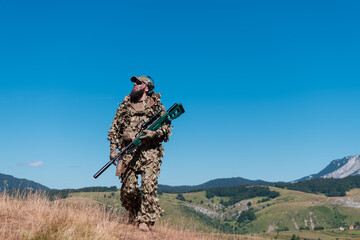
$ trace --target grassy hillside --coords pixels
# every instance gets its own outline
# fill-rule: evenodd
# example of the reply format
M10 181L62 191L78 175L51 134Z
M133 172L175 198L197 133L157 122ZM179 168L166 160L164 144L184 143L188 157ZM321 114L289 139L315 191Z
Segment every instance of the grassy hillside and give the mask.
M327 235L326 231L335 231L341 226L347 227L360 221L360 189L354 189L347 193L347 197L340 197L330 198L323 195L318 195L271 187L271 190L280 192L280 197L263 202L264 198L257 197L241 201L236 204L226 207L221 203L226 202L228 198L216 196L207 200L205 196L205 192L185 193L182 194L183 200L178 200L180 194L163 194L160 199L165 212L164 219L171 222L176 220L178 216L186 217L191 215L191 222L197 222L200 230L216 229L230 233L254 234L256 233L274 237L273 233L280 235L286 236L290 233L295 233L301 231L304 236L305 232L317 239L316 236ZM236 221L243 211L247 211L250 209L254 212L256 219L251 221L247 220L240 222ZM313 231L317 229L324 229L324 231ZM345 232L339 232L337 235L345 234ZM355 231L348 233L355 233Z
M15 189L16 190L40 190L44 191L49 190L49 188L33 181L28 180L26 179L22 179L16 178L10 175L2 174L0 172L0 192L7 190L7 191Z
M128 240L143 239L141 240L160 239L169 239L180 240L187 239L191 240L198 239L208 240L213 239L234 239L232 235L221 234L213 233L207 234L191 231L182 225L174 226L170 226L165 223L156 225L151 232L141 232L136 226L125 224L125 218L124 213L108 211L106 207L96 201L89 199L95 197L101 198L100 194L88 195L81 197L75 196L65 199L51 201L44 195L36 193L32 193L21 196L19 195L15 197L2 193L0 196L0 239L13 240L45 240L49 239L54 240L80 239L85 240L113 240L117 239ZM253 240L262 238L247 236L240 236L235 239L245 239ZM103 200L107 199L102 192ZM110 200L108 203L112 204Z
M280 193L278 197L271 199L264 197L256 197L243 200L235 204L225 207L225 203L229 201L229 197L223 197L215 196L207 199L205 191L179 194L164 193L159 196L161 205L164 212L159 224L168 226L177 229L179 225L183 229L200 232L221 232L243 234L251 234L254 236L262 236L268 238L289 239L294 235L304 238L319 239L351 239L360 231L356 230L338 231L340 226L348 227L360 221L360 189L354 189L348 192L346 197L327 197L324 195L314 194L278 188L270 187L270 191L276 191ZM72 193L72 197L81 197L90 198L99 202L103 202L110 208L118 208L121 213L120 199L120 193L103 192L101 193ZM238 221L242 213L248 211L254 213L255 219L249 219L245 217L242 221Z
M181 204L181 201L177 200L176 197L178 195L170 194L164 194L160 196L160 205L164 211L163 216L160 220L160 223L169 225L170 226L181 226L185 229L203 232L216 232L217 228L213 226L214 219L208 218L208 222L203 220L204 216L200 216L194 211ZM110 210L120 212L124 212L124 210L121 206L120 199L120 192L118 191L116 192L83 192L71 193L69 197L72 198L88 198L94 200L103 204ZM193 193L190 195L202 195L202 197L205 201L204 193Z
M120 193L119 191L115 192L110 191L112 192L79 192L71 193L69 194L69 198L74 198L74 197L78 198L82 198L91 199L97 202L104 204L108 209L110 208L114 209L118 212L122 212L123 208L121 207L120 198Z
M330 229L332 230L312 231L291 231L275 232L263 234L261 235L264 237L272 239L285 240L293 239L294 235L297 239L302 239L300 240L306 239L313 240L311 239L318 240L316 239L327 240L358 240L360 235L360 230L348 230L342 231L335 229Z

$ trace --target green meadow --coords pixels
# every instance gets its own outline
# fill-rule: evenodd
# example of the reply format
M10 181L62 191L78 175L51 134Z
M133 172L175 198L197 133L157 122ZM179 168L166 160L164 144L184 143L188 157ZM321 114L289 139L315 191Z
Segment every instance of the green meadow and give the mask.
M164 193L159 195L160 205L164 211L160 223L170 226L181 226L185 229L201 232L215 232L233 234L250 234L254 236L277 239L290 239L295 236L304 239L360 239L360 233L358 229L350 230L348 229L350 225L360 222L360 208L350 207L346 205L349 201L351 202L360 203L360 189L354 189L348 192L346 197L327 197L321 194L314 194L272 187L269 190L280 192L280 196L270 199L263 197L256 197L243 200L235 204L225 207L223 203L229 200L229 197L223 197L215 196L207 199L205 191L186 193ZM89 198L103 204L110 209L119 211L123 211L120 202L120 191L115 192L87 192L71 193L70 198ZM251 218L245 218L240 221L239 217L243 211L253 213L255 217ZM345 231L338 230L341 226L345 227Z

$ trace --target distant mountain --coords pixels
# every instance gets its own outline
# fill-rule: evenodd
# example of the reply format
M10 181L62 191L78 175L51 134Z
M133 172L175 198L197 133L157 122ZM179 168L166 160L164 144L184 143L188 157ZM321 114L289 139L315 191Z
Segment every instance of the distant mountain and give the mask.
M316 178L344 178L349 176L360 175L360 154L356 154L358 155L345 157L341 159L334 160L327 166L322 170L319 173L310 175L297 180L296 181L296 182L301 181L308 180Z
M274 184L275 183L258 180L250 180L239 177L236 177L232 178L224 178L211 180L202 184L198 185L188 186L190 185L174 186L164 185L160 184L158 185L159 189L165 192L187 192L202 189L206 189L218 187L228 187L242 185L260 185L269 186Z
M26 179L22 179L16 178L10 175L2 174L0 172L0 192L4 191L5 189L8 190L16 189L23 190L38 190L45 191L49 190L49 188L33 181L28 180Z

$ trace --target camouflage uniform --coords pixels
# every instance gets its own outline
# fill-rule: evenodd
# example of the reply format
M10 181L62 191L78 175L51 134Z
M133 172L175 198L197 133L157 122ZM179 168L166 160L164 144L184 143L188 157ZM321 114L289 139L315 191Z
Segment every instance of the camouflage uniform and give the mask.
M151 227L161 215L162 211L158 203L157 192L158 176L160 172L164 147L162 147L162 141L169 141L171 126L165 125L157 130L157 135L150 141L142 141L142 145L132 152L124 157L122 162L118 163L116 173L120 178L122 183L121 192L121 198L122 204L129 212L129 221L135 223L145 223ZM130 95L126 96L117 111L110 129L108 133L108 137L112 149L116 148L120 150L132 142L136 137L141 123L145 122L160 109L162 109L162 116L165 112L164 106L160 102L161 93L157 94L153 92L145 100L135 104L142 105L144 110L136 110L133 103L130 100ZM140 190L138 187L138 175L141 175L141 185Z

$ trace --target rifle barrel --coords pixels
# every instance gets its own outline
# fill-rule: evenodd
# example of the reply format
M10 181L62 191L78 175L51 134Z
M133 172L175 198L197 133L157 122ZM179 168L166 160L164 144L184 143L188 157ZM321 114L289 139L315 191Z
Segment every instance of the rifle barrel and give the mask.
M95 179L99 176L108 168L113 164L114 160L111 160L106 164L93 176Z

